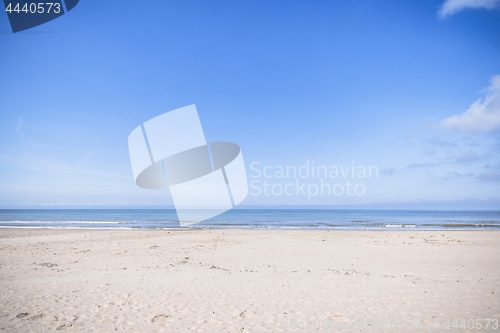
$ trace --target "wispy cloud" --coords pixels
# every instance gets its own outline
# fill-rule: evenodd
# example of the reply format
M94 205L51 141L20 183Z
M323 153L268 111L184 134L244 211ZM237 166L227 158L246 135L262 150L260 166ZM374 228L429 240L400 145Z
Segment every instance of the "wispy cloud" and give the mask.
M457 146L458 145L454 143L443 139L436 136L435 136L428 140L427 139L427 143L432 144L430 145L437 146L451 148L456 148Z
M0 155L0 166L39 172L49 173L55 175L64 175L87 176L99 176L108 177L131 178L123 173L111 172L107 170L83 167L66 163L58 160L52 159L25 158L18 156Z
M479 157L476 153L472 151L468 151L468 152L461 154L456 157L456 163L463 164L469 164L478 160L479 158Z
M489 172L483 173L477 176L479 179L487 181L500 181L500 171L491 171L493 172Z
M462 174L464 173L454 172L447 172L445 175L445 179L447 180L451 180L459 178L469 178L474 176L474 174L470 173Z
M16 133L21 139L24 138L24 134L21 129L24 125L24 119L22 117L18 117L18 121L16 127Z
M482 8L490 10L495 8L499 6L500 0L447 0L439 7L438 12L439 17L444 18L455 14L465 9L475 9Z
M380 172L383 174L387 176L390 176L394 174L396 170L394 168L390 167L386 168L385 168Z
M487 89L487 94L484 99L480 99L473 103L466 112L460 115L455 115L441 121L440 125L446 129L466 133L488 133L500 131L500 75L494 75L491 80L491 84Z
M431 162L428 162L424 163L413 163L407 166L406 168L418 168L429 167L433 167L438 165L438 163Z
M95 143L91 148L91 149L86 152L82 159L81 159L77 162L79 163L85 162L93 158L98 150L99 150L99 143Z

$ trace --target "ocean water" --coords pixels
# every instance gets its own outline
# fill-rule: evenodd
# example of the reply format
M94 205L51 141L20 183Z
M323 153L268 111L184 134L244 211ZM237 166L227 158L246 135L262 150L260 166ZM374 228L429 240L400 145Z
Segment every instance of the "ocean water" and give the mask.
M452 229L467 230L500 230L500 211L444 211L398 210L297 209L234 209L188 228L210 228L249 229L320 229L343 230L448 230ZM0 213L0 228L30 228L87 229L181 229L174 209L2 209Z

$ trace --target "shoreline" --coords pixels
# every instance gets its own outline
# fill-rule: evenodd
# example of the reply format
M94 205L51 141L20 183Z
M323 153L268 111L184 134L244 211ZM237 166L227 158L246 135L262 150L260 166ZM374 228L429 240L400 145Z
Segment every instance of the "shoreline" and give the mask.
M168 227L164 228L123 227L112 227L108 228L104 227L51 227L45 226L41 227L35 226L20 227L16 226L0 226L0 230L62 230L89 230L96 231L100 230L105 231L154 231L211 231L219 230L244 231L301 231L336 232L442 232L455 231L468 232L476 231L479 232L500 232L500 229L496 227L485 227L465 228L453 227L441 228L409 227L390 227L368 228L330 227L332 228L322 227L250 227L246 228L236 227L233 228L229 227L225 228L217 227L176 227L172 228Z

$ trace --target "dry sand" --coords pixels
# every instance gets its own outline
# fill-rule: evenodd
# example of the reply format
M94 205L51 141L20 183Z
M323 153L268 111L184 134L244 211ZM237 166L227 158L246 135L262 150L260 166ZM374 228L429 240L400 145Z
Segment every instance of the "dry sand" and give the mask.
M403 332L499 331L491 321L488 328L477 329L477 319L500 319L500 233L478 231L388 232L195 230L185 231L137 230L29 230L2 229L0 233L0 330L11 332L45 332L55 330L77 330L88 332L312 332L305 327L316 326L315 332ZM456 320L459 326L463 319L474 319L474 329L445 328L446 318ZM386 328L397 323L422 323L421 329ZM429 328L429 324L438 324L440 329Z

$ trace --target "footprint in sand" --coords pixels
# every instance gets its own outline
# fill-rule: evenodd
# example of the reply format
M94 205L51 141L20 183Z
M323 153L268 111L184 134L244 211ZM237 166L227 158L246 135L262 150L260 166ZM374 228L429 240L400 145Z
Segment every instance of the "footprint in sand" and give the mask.
M46 315L42 313L42 314L35 315L27 319L27 320L32 321L33 321L44 318L45 316Z
M62 330L69 329L74 325L70 324L64 324L60 325L60 326L55 329L57 330Z
M20 314L16 315L16 319L17 318L21 319L26 317L30 314L26 312L24 313L18 313Z
M251 310L246 310L248 311L244 311L240 313L240 317L245 318L252 318L258 315L257 314L255 311Z
M333 322L349 322L351 321L347 318L341 315L335 314L333 314L329 316L328 315L327 319Z
M151 321L152 323L165 325L169 323L172 319L170 315L160 314L154 316Z

